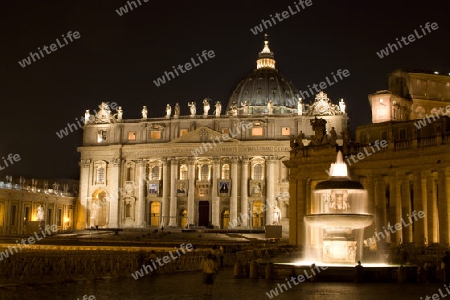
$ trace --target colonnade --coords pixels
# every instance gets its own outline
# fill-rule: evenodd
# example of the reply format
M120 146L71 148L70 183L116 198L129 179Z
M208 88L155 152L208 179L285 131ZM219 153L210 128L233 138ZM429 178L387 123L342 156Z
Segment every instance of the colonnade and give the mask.
M430 245L436 243L447 245L450 244L450 167L444 167L431 170L426 170L405 173L401 172L360 174L356 175L367 191L368 195L369 210L376 216L373 225L365 229L365 239L372 237L375 232L388 232L383 242L398 245L402 243L412 243L418 246ZM310 203L315 184L327 178L315 179L297 174L291 173L290 188L291 195L295 194L297 201L291 201L290 228L297 228L290 233L291 243L302 244L304 236L303 230L304 226L303 217L310 212ZM402 227L394 228L397 223Z

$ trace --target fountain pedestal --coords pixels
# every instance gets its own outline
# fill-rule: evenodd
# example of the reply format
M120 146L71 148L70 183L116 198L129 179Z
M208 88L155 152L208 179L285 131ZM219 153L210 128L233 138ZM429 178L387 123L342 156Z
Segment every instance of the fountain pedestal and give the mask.
M356 256L357 242L353 239L347 240L343 239L323 238L323 252L322 254L323 262L328 263L351 263L353 264L356 260Z

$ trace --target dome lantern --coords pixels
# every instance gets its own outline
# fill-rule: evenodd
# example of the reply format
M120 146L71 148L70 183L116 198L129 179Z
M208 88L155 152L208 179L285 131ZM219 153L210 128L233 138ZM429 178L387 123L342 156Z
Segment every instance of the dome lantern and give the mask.
M264 46L263 50L259 53L257 61L257 69L264 68L276 69L275 68L275 66L274 53L270 51L269 46L268 36L269 35L265 34Z

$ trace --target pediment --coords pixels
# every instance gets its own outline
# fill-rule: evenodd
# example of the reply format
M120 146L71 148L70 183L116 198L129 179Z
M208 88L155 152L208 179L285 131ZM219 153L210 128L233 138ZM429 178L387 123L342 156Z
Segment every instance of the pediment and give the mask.
M230 137L227 141L226 141L222 138L223 134L207 127L200 127L188 133L169 142L170 143L196 143L209 142L213 140L225 142L232 142L239 141Z

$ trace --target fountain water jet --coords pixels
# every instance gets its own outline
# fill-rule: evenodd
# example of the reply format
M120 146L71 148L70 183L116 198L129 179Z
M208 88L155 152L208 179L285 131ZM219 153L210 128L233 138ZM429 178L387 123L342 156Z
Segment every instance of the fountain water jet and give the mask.
M374 216L369 213L367 192L359 182L351 180L348 174L348 169L343 160L342 153L339 151L337 155L336 163L332 163L329 172L330 178L317 184L314 191L310 206L310 213L304 217L306 228L306 259L329 264L339 263L340 264L353 264L362 257L362 231L373 223Z

